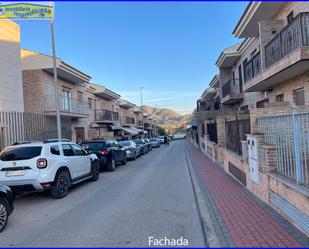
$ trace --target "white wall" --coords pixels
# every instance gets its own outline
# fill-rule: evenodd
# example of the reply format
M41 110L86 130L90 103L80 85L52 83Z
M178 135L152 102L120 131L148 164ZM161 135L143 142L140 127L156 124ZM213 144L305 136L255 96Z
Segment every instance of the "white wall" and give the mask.
M0 110L13 111L23 111L24 109L23 99L22 78L21 68L20 49L20 32L19 25L11 21L5 20L0 20Z

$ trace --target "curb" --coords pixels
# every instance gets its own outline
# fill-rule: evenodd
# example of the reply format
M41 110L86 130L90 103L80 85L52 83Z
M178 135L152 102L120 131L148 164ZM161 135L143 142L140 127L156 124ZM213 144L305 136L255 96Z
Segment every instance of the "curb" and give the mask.
M204 236L205 242L206 242L208 247L215 248L221 247L220 241L216 234L213 224L211 220L210 213L209 209L204 199L198 182L195 173L193 169L189 158L186 151L184 149L184 152L190 177L194 192L198 208L198 211L200 215L201 219Z

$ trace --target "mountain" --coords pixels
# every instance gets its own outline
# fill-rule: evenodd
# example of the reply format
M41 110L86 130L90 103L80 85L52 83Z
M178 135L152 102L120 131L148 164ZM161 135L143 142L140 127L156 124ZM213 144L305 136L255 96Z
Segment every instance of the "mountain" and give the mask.
M192 116L191 114L182 115L170 109L164 108L157 108L145 105L144 107L144 111L155 118L156 118L157 125L161 126L162 127L168 132L173 132L175 129L183 127L189 122Z

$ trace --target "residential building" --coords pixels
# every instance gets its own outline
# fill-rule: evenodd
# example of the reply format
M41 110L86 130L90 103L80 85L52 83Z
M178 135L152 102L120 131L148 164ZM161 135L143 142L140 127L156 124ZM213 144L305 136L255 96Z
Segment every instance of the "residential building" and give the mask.
M11 21L7 20L0 20L0 52L1 56L0 61L0 111L19 111L19 112L24 110L23 97L23 91L22 78L20 56L20 29L19 25ZM1 120L0 125L1 127Z
M88 92L87 96L87 100L89 105L90 111L89 121L90 125L88 133L89 139L108 138L114 138L118 133L113 130L116 126L120 124L120 116L118 107L117 102L120 97L120 95L101 85L92 83L88 85L89 94Z
M309 4L305 2L250 2L233 32L238 37L244 39L242 43L230 47L223 50L216 63L220 73L212 79L211 86L215 82L219 87L216 92L210 87L206 89L197 103L196 115L197 121L197 130L196 139L191 141L212 159L222 165L224 169L263 201L270 205L306 234L309 235L309 164L307 158L309 158L309 142L306 138L309 131L308 83L309 71L308 67L309 17L308 12ZM220 108L215 109L213 104L215 100L215 95L221 100Z
M59 58L58 57L56 62L57 68L59 90L60 110L62 125L62 134L64 138L71 139L78 142L87 139L86 132L88 128L89 106L85 98L86 88L91 77L68 64ZM26 112L40 113L50 117L50 122L56 124L56 114L55 93L53 73L53 61L51 56L29 50L23 49L21 51L22 76L23 84L24 106L25 113ZM55 134L56 125L52 125L49 132Z

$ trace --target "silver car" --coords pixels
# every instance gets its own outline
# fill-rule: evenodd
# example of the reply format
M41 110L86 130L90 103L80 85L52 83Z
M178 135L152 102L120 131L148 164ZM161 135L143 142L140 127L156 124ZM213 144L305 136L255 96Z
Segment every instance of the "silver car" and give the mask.
M126 153L126 155L127 159L131 159L136 160L136 159L140 154L140 150L139 148L134 141L128 140L126 141L119 141L118 143L125 149Z
M160 141L156 138L151 138L150 141L152 148L156 148L160 147Z

